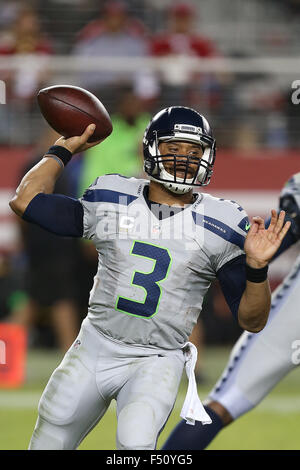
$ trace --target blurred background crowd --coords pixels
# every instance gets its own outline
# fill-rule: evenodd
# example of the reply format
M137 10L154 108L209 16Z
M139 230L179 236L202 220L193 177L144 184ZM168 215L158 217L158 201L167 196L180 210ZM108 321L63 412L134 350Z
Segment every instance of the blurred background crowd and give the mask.
M56 84L68 84L81 86L96 94L106 107L112 117L114 132L102 145L74 158L57 184L56 192L79 198L96 176L107 173L142 176L142 134L152 114L169 105L191 106L204 114L212 125L218 146L216 172L209 192L238 200L251 215L258 214L264 216L276 204L277 196L285 178L296 172L300 155L299 108L291 99L293 81L299 79L300 0L197 0L186 2L155 0L104 1L100 0L46 0L24 1L0 1L0 76L2 93L0 100L0 322L17 322L29 330L29 346L59 347L64 350L72 343L86 310L89 292L96 269L97 257L91 244L76 240L59 239L37 228L17 221L8 210L8 201L23 174L37 161L57 137L45 122L38 109L36 96L39 89ZM213 285L205 301L202 323L194 340L199 344L231 343L240 333L226 305L217 285ZM289 267L288 260L272 269L272 285L278 284Z
M29 1L12 0L0 2L0 53L1 63L0 74L6 85L6 106L1 108L0 142L4 144L31 144L36 142L43 124L37 108L36 91L45 85L65 82L83 86L100 95L111 113L116 112L119 99L118 92L121 86L129 86L137 99L141 100L141 111L150 111L175 103L198 107L213 120L220 148L255 148L283 148L299 146L298 132L293 127L293 110L287 97L290 92L291 77L287 66L265 67L258 61L250 62L260 58L297 57L300 34L299 18L300 4L299 0L253 0L244 2L240 0L205 0L183 3L166 0L157 1L143 0L112 1L96 0L61 0ZM235 59L234 66L227 65L217 69L207 66L207 59ZM203 59L194 68L186 58ZM164 59L158 67L157 58Z

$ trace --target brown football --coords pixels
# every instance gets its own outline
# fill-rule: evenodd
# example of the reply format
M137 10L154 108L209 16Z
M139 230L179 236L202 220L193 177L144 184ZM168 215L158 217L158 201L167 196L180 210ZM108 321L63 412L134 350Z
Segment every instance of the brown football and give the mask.
M112 130L112 125L110 117L104 106L98 98L87 90L79 87L67 85L53 86L40 90L37 96L39 107L45 119L52 128L61 135L67 138L81 135L89 124L94 123L96 128L92 136L90 137L89 142L94 142L99 140L103 140L111 134Z

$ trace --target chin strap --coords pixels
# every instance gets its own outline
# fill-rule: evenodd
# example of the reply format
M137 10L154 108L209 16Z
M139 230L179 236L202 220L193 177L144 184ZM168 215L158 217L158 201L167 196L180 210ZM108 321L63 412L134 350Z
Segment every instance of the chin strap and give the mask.
M189 185L183 185L182 183L182 186L186 186L184 188L180 188L180 184L176 186L175 185L174 183L161 182L168 190L176 194L184 194L190 191L191 190L191 186Z

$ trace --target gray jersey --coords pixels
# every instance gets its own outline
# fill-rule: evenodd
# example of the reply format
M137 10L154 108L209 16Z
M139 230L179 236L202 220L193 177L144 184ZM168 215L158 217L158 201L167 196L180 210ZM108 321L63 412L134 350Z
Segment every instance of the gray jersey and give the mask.
M150 210L144 196L144 188L150 181L133 178L127 178L117 175L106 175L98 178L85 193L81 200L84 210L84 237L93 240L99 255L98 269L90 295L88 316L93 325L104 334L116 340L135 345L144 345L169 349L181 348L187 340L200 314L203 298L218 270L227 262L244 253L243 248L244 241L249 224L245 211L234 202L213 197L208 194L196 194L194 202L172 216L160 220L154 212Z

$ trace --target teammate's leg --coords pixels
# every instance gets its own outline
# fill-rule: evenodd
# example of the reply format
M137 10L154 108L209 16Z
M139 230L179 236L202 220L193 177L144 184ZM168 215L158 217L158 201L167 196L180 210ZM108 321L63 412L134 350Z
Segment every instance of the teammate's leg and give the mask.
M183 420L176 426L163 446L161 450L203 450L215 437L223 427L229 424L232 420L232 418L228 411L217 402L213 402L208 405L210 406L205 406L206 411L212 420L212 423L208 425L204 425L196 420L195 426L187 425L185 421Z
M122 388L117 397L117 413L118 417L117 438L117 447L121 450L146 449L150 450L155 449L158 436L171 412L175 402L184 364L183 354L182 357L178 356L153 356L141 360L140 366L138 366L128 381Z

